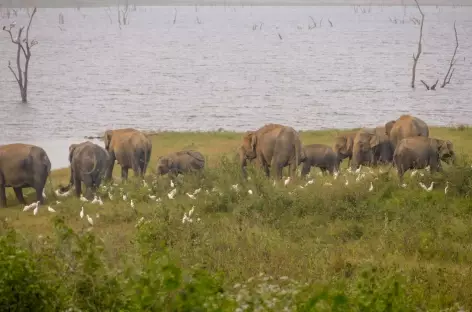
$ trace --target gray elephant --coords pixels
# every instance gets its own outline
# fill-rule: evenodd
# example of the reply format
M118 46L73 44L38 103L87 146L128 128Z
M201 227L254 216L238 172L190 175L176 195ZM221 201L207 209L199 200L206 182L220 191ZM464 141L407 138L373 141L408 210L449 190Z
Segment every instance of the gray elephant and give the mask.
M333 150L337 155L339 159L341 162L346 158L348 158L348 168L350 165L352 160L352 156L354 143L354 139L357 133L357 131L350 131L352 132L345 133L340 135L336 137L333 146Z
M66 192L73 186L75 186L75 192L77 197L80 197L81 193L82 183L83 182L86 188L85 197L91 199L92 193L96 192L106 174L106 172L109 166L110 158L109 153L102 147L89 141L83 142L84 143L70 145L69 150L70 174L70 180L69 185L65 187L61 187L61 192Z
M396 167L401 184L402 183L404 173L411 169L423 169L430 165L431 172L435 172L442 171L441 160L451 164L455 162L455 154L452 142L445 140L420 136L401 139L395 150L393 160L393 165Z
M274 171L276 179L282 179L282 171L284 167L289 166L290 176L294 179L297 167L304 159L301 142L298 132L291 127L285 126L278 124L267 124L255 131L248 131L243 137L243 142L239 149L240 161L242 173L245 178L247 177L246 170L247 160L257 158L257 164L264 169L266 176L270 177L270 168Z
M7 207L5 187L12 187L19 202L24 205L26 204L23 194L22 189L28 187L34 188L36 192L36 200L42 204L44 203L43 192L46 182L51 170L51 162L46 152L40 147L33 145L17 143L0 146L0 207Z
M305 145L303 148L305 158L302 163L303 163L302 171L301 172L301 176L304 177L308 174L313 166L321 169L323 173L328 172L332 175L335 171L339 171L340 160L337 155L330 146L322 144L313 144L309 145Z
M152 144L150 139L142 132L132 128L124 128L126 129L108 130L106 131L104 137L105 149L109 152L110 158L110 164L107 171L106 180L110 180L112 176L115 160L121 165L121 173L122 179L126 180L128 177L128 170L131 168L137 176L143 177L145 173L150 160L152 149Z
M157 173L160 175L164 175L168 173L173 176L186 173L200 171L205 167L205 161L204 157L200 152L191 150L185 150L183 151L175 152L158 158Z
M392 143L395 150L397 145L403 138L412 137L418 136L429 137L429 129L426 123L422 120L416 117L409 115L402 115L395 121L390 121L386 123L385 127L385 131L387 135Z
M380 137L376 134L375 129L367 128L363 128L358 131L354 139L351 167L352 170L358 169L360 165L377 165L376 160L374 157L374 153L379 149L380 141Z
M379 144L374 148L373 153L373 163L376 164L380 163L381 164L386 164L391 163L393 159L394 148L389 138L386 134L385 126L379 126L374 129L375 133L379 138Z

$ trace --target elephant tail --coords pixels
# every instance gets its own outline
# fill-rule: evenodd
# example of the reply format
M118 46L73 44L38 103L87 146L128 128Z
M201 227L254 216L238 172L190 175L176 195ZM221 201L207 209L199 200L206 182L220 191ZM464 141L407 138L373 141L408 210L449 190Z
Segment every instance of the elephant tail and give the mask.
M91 154L93 154L93 168L89 171L82 171L82 173L87 175L92 173L96 170L97 166L97 158L95 152Z

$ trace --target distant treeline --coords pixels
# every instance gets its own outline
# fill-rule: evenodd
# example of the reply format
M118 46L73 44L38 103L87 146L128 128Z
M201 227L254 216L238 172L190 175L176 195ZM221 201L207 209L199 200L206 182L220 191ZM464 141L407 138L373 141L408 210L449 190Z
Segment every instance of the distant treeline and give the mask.
M414 0L127 0L36 0L0 0L0 7L11 7L15 8L22 7L31 7L35 6L40 7L88 7L113 6L119 4L123 5L127 2L131 5L162 6L192 5L227 5L231 6L252 5L256 6L259 5L269 6L274 5L389 5L414 5ZM421 0L420 5L445 5L449 6L456 5L472 5L472 1L468 0Z

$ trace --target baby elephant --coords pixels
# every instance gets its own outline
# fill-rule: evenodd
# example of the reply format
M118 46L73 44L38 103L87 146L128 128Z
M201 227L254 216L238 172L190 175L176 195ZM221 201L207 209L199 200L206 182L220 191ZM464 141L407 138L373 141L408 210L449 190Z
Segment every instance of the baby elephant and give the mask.
M83 142L84 143L70 145L69 150L69 159L71 172L70 175L70 182L68 186L60 188L61 192L66 192L73 186L75 186L75 192L77 197L80 197L81 193L81 183L83 182L86 187L86 197L91 199L92 192L96 192L101 183L101 182L105 175L109 165L110 157L108 152L100 146L89 141Z
M447 140L443 140L421 136L402 139L398 144L395 150L393 158L394 164L396 168L401 182L402 182L404 173L411 169L423 169L430 165L431 172L442 171L441 160L450 163L455 163L455 154L453 148L453 144Z
M303 167L301 173L302 177L306 176L310 171L312 166L317 167L321 169L324 174L327 170L331 174L339 170L340 159L331 147L327 145L321 144L312 144L310 145L305 145L303 148L306 157L303 162Z
M168 173L174 176L185 173L197 171L203 169L205 165L205 161L204 157L200 152L191 150L185 150L159 157L158 161L157 170L158 175L164 175Z

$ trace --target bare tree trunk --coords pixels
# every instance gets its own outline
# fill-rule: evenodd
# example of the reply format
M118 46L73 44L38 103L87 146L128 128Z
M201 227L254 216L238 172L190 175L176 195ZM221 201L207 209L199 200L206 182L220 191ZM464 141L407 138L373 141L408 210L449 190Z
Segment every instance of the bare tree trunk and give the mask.
M11 62L8 63L8 67L14 76L19 86L21 98L23 103L27 103L28 79L29 64L31 56L31 48L38 43L36 40L29 41L29 33L32 21L35 14L37 10L35 7L30 17L28 26L26 32L25 39L22 39L23 29L24 31L24 26L19 29L18 34L16 39L13 38L12 29L16 26L13 22L8 30L4 25L3 30L9 33L12 43L17 44L17 54L16 58L17 68L17 72L14 71L11 65ZM23 53L25 60L24 70L22 70L21 63L21 54Z
M459 46L457 31L456 27L456 23L454 21L454 28L455 34L456 44L453 55L451 59L449 67L447 72L442 83L441 88L443 88L447 85L445 84L449 84L452 76L453 70L454 72L453 66L455 65L456 61L455 57Z
M422 41L423 29L424 19L424 15L417 1L418 0L414 0L422 17L421 21L420 30L420 35L418 43L418 50L416 56L413 53L413 61L412 76L411 87L415 89L415 87L416 68L418 60L422 52Z

